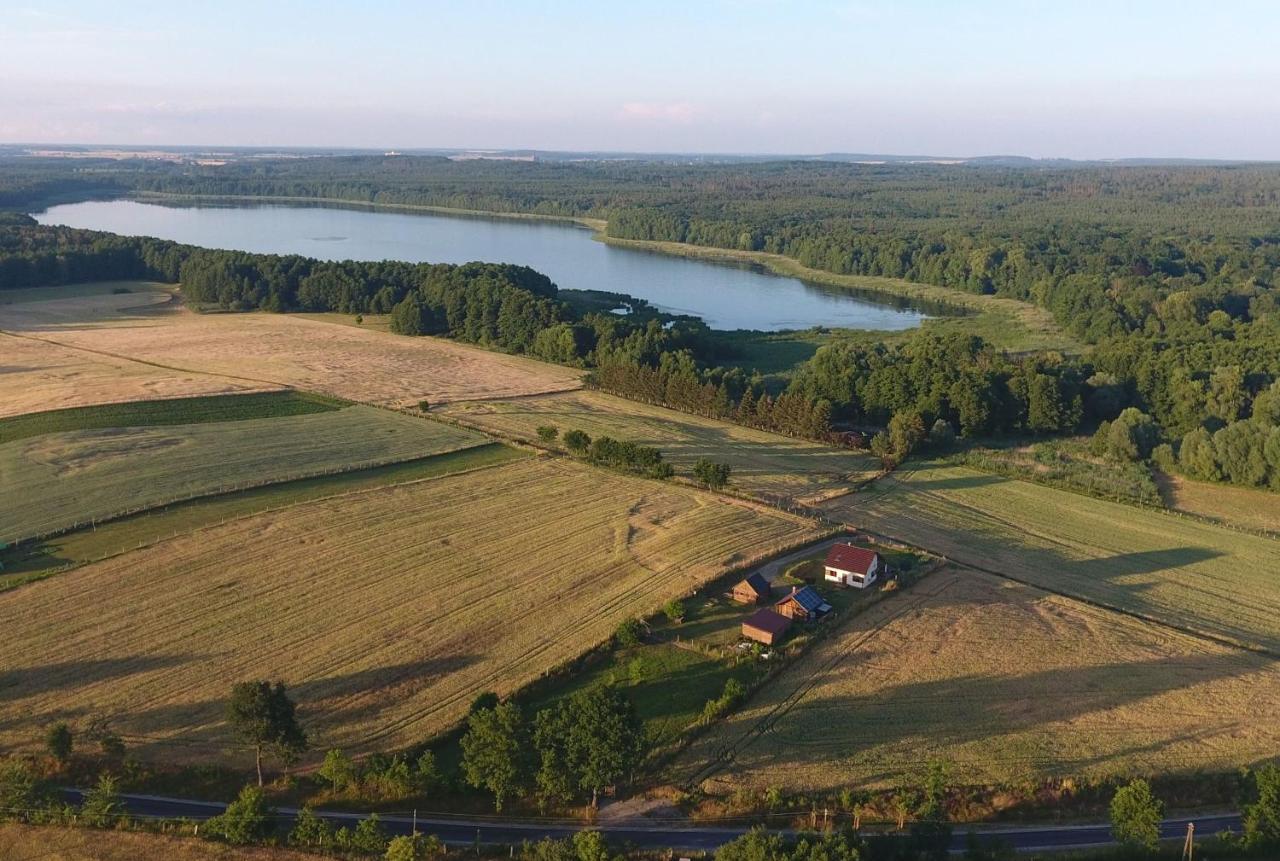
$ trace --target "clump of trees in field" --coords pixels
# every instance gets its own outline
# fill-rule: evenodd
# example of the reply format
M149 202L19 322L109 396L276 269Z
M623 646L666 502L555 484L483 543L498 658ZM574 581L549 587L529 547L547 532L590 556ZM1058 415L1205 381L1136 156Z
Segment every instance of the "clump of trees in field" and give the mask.
M619 441L607 436L601 436L593 439L583 431L574 428L563 435L564 446L572 453L582 457L594 464L635 473L649 477L663 479L670 478L674 473L673 467L665 461L659 449L627 441Z
M497 811L511 798L534 794L540 806L566 804L582 798L594 808L603 789L631 781L644 755L643 729L632 706L623 694L610 686L594 686L572 694L528 721L517 703L506 702L471 712L462 741L463 771L468 784L492 794Z

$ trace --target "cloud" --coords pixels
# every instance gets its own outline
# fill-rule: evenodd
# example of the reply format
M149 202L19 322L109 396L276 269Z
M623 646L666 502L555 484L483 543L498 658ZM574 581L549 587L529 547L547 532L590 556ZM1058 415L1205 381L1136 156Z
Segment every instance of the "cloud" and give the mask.
M689 102L680 102L630 102L623 104L619 112L620 119L631 121L679 124L690 124L702 111Z

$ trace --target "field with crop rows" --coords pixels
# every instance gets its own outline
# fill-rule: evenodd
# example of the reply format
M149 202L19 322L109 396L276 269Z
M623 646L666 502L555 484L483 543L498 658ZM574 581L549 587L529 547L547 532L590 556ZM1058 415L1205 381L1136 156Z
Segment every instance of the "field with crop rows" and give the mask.
M687 474L696 460L703 456L732 465L731 486L745 492L782 500L811 500L847 490L876 473L878 465L866 455L631 401L598 392L581 391L502 402L459 403L444 409L445 414L500 436L536 441L536 428L541 425L553 425L562 433L576 428L594 436L606 435L659 448L678 471Z
M44 434L0 443L0 487L10 491L0 494L0 541L12 541L174 501L229 489L402 460L479 445L487 441L479 433L366 405L301 415L236 421L148 427L114 427Z
M1239 532L1185 517L1110 502L961 467L913 462L869 490L839 499L824 508L828 515L923 547L969 565L1170 624L1276 652L1280 650L1280 579L1276 575L1280 541Z
M632 478L561 460L528 458L501 467L318 501L228 522L0 594L0 617L6 620L6 646L0 659L6 694L0 704L0 744L37 747L47 724L62 718L82 729L101 724L125 736L140 757L230 757L245 762L245 751L233 749L223 720L226 694L236 680L280 677L290 688L319 751L333 745L359 753L409 744L453 725L482 690L508 694L607 638L623 618L643 614L767 550L814 539L812 524L671 484Z
M977 572L945 570L857 616L770 683L749 704L696 742L673 767L675 779L699 781L714 794L776 786L794 791L822 791L844 786L896 785L919 780L931 761L947 761L954 779L967 783L1010 782L1047 775L1093 777L1169 772L1226 771L1273 756L1280 741L1280 725L1256 718L1280 709L1280 668L1274 660Z
M578 388L581 371L494 352L438 338L412 338L350 326L341 326L284 314L195 313L173 302L171 293L158 290L150 293L92 295L0 306L0 330L41 339L50 346L88 351L96 359L111 357L153 363L185 375L213 375L244 388L295 387L359 401L407 406L424 399L436 402L506 397ZM67 404L52 402L30 409L48 409ZM108 400L127 400L124 392L116 391Z

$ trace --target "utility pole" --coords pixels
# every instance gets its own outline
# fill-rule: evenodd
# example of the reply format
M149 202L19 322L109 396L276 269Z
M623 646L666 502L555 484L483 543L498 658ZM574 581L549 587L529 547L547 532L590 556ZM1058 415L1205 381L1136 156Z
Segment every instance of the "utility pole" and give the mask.
M1189 822L1187 827L1182 856L1182 861L1194 861L1194 838L1195 826L1194 822Z

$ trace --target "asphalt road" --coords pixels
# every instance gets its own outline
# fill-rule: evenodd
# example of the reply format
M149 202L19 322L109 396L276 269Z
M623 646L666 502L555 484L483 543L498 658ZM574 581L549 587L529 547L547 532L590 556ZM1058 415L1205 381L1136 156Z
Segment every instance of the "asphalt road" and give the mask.
M563 821L431 816L416 819L418 831L437 835L445 844L516 844L548 837L563 838L583 829L583 825ZM712 850L745 832L745 828L719 828L648 824L644 825L602 825L597 828L612 842L644 848L669 848L677 850ZM979 838L999 840L1023 851L1080 848L1108 845L1113 843L1108 824L974 829ZM148 818L183 818L202 821L222 812L224 804L155 796L129 794L121 797L130 815ZM1161 826L1165 839L1182 839L1189 823L1194 821L1197 835L1207 837L1225 830L1240 831L1241 819L1238 813L1167 819ZM380 814L379 819L389 834L410 834L415 822L413 816ZM350 825L368 814L316 811L336 825ZM964 850L967 831L957 829L953 842L953 850ZM69 788L63 792L69 802L78 803L83 791ZM290 820L298 812L291 808L278 808L277 814Z

